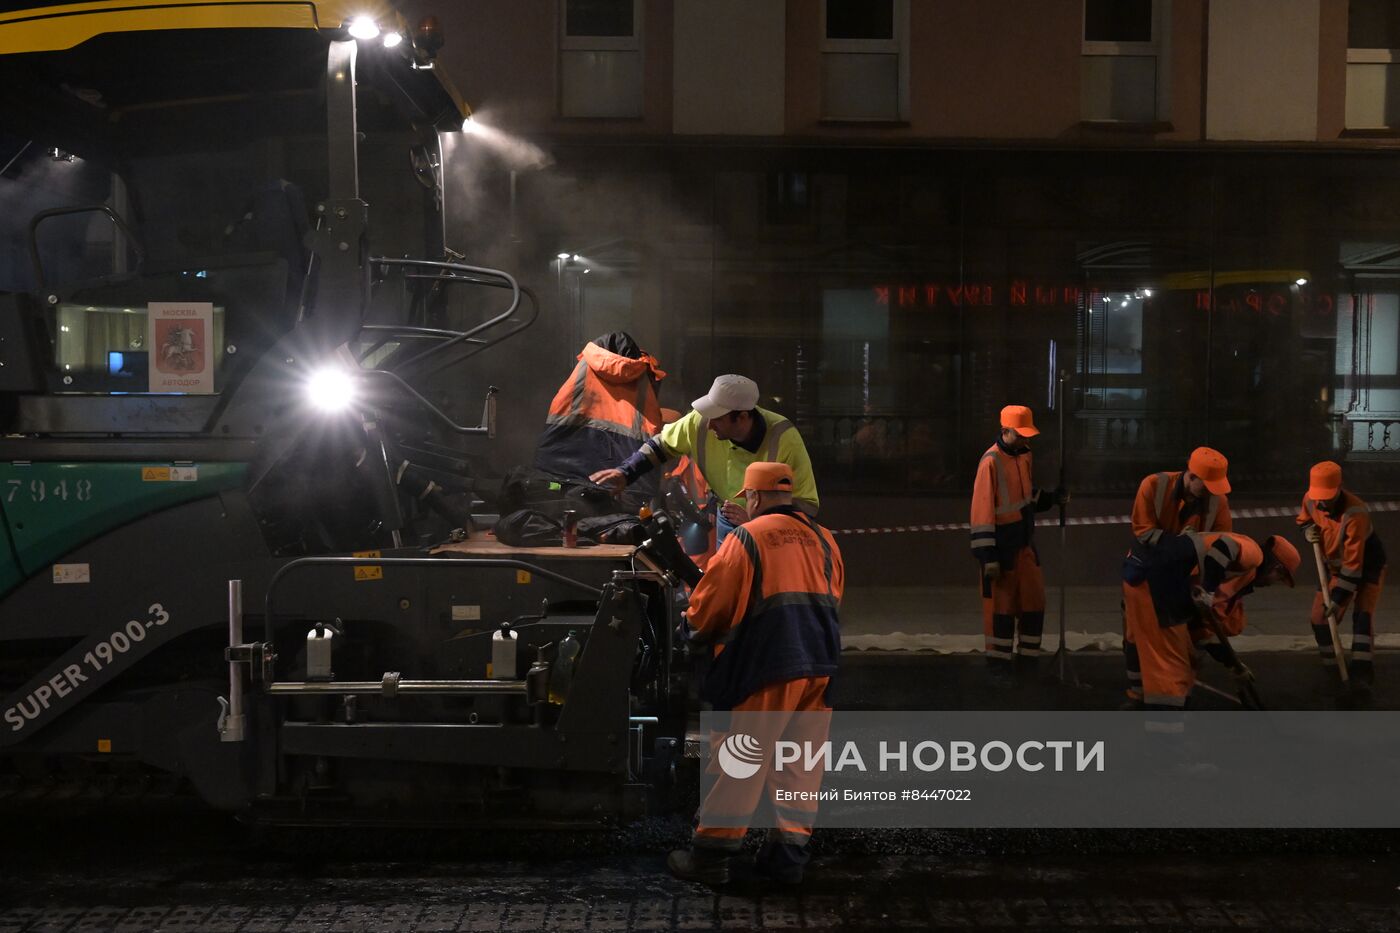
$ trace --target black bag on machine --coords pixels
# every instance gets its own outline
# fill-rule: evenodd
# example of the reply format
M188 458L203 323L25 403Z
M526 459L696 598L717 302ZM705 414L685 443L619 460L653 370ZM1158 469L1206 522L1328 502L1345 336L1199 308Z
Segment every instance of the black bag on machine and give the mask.
M617 513L617 502L606 488L589 483L562 482L541 471L526 467L515 467L508 472L503 480L498 506L502 516L523 509L533 510L560 520L565 510L574 510L581 518Z
M502 516L497 522L494 529L497 540L506 545L520 547L562 546L562 525L559 520L538 510L525 508L516 510Z

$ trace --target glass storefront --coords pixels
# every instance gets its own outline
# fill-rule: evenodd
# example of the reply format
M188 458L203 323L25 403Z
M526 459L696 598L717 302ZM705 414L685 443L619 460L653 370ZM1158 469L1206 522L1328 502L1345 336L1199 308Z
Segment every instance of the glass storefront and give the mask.
M545 322L519 352L542 377L539 387L510 383L519 423L508 436L504 459L526 460L549 398L583 341L624 326L660 357L669 373L662 401L681 410L721 371L743 372L758 380L767 403L795 420L804 433L825 494L962 495L1003 403L1029 403L1043 422L1049 467L1055 467L1058 413L1050 410L1058 372L1067 376L1067 440L1080 490L1128 496L1148 471L1179 468L1191 448L1208 442L1230 456L1233 474L1258 493L1294 492L1308 464L1327 457L1341 459L1371 496L1400 490L1400 158L1379 153L970 151L581 147L563 150L549 169L518 173L506 195L475 197L473 208L509 213L512 235L508 244L464 215L450 221L463 246L524 273L545 299ZM518 359L483 363L488 373L520 373ZM485 166L482 189L502 193Z

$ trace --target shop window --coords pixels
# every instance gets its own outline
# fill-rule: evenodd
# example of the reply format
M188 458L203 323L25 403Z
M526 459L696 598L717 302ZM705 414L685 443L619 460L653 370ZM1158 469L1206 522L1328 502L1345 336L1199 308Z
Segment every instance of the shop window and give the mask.
M842 121L898 121L908 119L908 0L826 0L823 4L822 41L822 115L824 119Z
M561 115L567 117L596 118L638 118L643 115L641 25L641 0L561 0L559 62Z
M1350 296L1340 296L1337 304L1335 372L1339 375L1333 401L1333 416L1341 433L1337 439L1350 460L1393 459L1400 457L1400 282L1378 280L1365 283L1359 292Z
M1346 94L1346 126L1350 129L1379 129L1400 127L1400 3L1395 0L1349 0Z
M1081 66L1081 112L1083 120L1101 122L1150 123L1166 119L1166 29L1168 0L1085 0Z

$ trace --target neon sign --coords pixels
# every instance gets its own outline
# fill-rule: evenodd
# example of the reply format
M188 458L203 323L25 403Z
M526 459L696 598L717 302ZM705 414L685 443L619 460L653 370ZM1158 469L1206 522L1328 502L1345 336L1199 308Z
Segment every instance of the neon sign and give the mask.
M958 283L927 282L908 284L878 284L871 286L876 305L905 309L952 310L966 307L1055 308L1077 308L1086 297L1091 304L1106 294L1093 288L1087 292L1077 285L1034 283L1015 279L1002 289L987 282ZM1172 294L1190 297L1194 310L1232 312L1250 311L1277 317L1285 314L1296 299L1301 299L1306 313L1328 315L1335 313L1335 301L1329 293L1292 287L1263 291L1252 287L1244 295L1234 294L1234 286L1224 288L1162 293L1156 298L1143 298L1144 303L1162 300Z

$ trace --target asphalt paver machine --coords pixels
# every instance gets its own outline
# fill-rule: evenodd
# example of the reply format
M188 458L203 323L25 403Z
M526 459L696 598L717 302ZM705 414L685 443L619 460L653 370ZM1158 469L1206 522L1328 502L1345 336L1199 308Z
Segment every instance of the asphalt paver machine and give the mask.
M211 804L267 820L476 822L480 820L611 821L641 814L671 775L684 720L671 663L676 588L664 526L652 547L506 549L471 527L483 449L494 434L495 388L471 385L471 360L534 321L534 297L507 272L476 265L447 247L444 200L454 198L442 142L471 115L434 58L442 37L430 20L412 30L388 7L332 1L126 0L49 5L0 14L0 195L5 252L0 309L0 794L17 801L104 788L135 794L190 788Z

